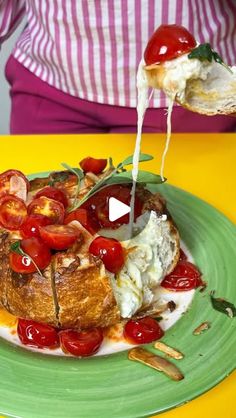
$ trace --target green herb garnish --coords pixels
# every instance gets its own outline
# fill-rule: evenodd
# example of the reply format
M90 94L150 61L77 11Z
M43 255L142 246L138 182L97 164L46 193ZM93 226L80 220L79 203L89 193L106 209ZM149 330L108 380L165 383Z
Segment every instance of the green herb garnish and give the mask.
M205 44L201 44L195 48L188 54L188 58L191 59L197 59L201 61L201 62L205 61L212 62L213 60L218 63L225 67L230 73L233 73L229 66L225 64L222 58L217 52L212 49L209 43L203 43Z
M80 189L80 183L84 176L84 174L82 170L78 168L74 168L65 163L61 163L62 166L75 175L76 175L78 180L76 194L75 192L75 197L70 209L73 210L77 208L77 199Z
M25 253L21 247L21 242L19 241L17 241L10 245L10 251L20 255L24 257L27 257L32 263L35 267L40 276L43 276L41 271L37 265L31 257L26 253Z
M214 292L211 292L210 296L212 305L214 309L225 314L231 318L236 316L236 308L233 303L229 302L226 300L222 298L215 298L214 296Z
M62 172L55 172L50 175L51 179L48 185L53 187L55 184L56 183L62 183L68 179L69 177L69 173L65 171L60 171Z
M129 156L120 163L115 167L114 166L111 157L109 160L109 164L111 169L107 175L99 180L79 202L78 199L68 211L69 212L79 207L100 189L105 186L113 184L132 183L133 180L132 175L132 171L126 171L124 167L132 164L133 160L133 156ZM137 181L138 183L147 184L158 184L163 183L161 176L145 171L139 170ZM141 153L139 157L139 162L143 162L152 160L153 156L146 154ZM62 165L65 167L67 165Z

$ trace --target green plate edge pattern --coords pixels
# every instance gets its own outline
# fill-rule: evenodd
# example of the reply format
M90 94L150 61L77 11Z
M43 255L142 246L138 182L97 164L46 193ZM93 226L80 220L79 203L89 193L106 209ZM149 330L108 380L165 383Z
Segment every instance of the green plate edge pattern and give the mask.
M72 357L53 357L30 352L2 340L0 344L0 410L3 415L25 418L40 418L95 417L134 418L154 415L182 404L198 396L213 387L233 371L236 363L236 343L235 320L213 310L209 298L209 291L215 289L217 295L232 301L236 301L236 281L235 277L236 265L235 249L236 243L236 228L227 218L211 206L194 196L178 188L165 184L157 188L167 199L169 208L180 231L181 237L188 247L209 285L204 293L197 291L190 309L167 333L163 341L177 348L185 354L184 359L176 363L181 369L185 376L184 380L175 383L161 373L127 359L127 351L107 356L80 360ZM211 321L211 328L206 332L198 336L193 336L192 331L205 320ZM42 178L45 173L36 174ZM150 350L157 352L149 345Z

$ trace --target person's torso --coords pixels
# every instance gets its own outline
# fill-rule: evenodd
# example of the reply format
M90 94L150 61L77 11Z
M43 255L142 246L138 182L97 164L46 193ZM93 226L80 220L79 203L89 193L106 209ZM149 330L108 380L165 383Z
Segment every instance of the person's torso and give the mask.
M200 43L210 42L213 48L217 50L229 64L233 64L236 54L236 3L232 0L207 0L131 0L26 0L27 14L27 25L16 45L14 55L22 64L37 76L54 87L74 96L91 101L115 105L136 107L136 72L148 39L159 25L175 23L187 27ZM167 106L164 96L156 91L150 105L158 107Z

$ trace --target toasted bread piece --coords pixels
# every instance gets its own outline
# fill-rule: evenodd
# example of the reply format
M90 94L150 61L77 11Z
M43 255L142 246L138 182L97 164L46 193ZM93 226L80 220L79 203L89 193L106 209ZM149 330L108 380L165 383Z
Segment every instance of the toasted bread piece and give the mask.
M58 318L61 327L66 328L73 328L84 329L96 327L105 327L117 323L120 319L120 312L111 286L110 279L102 263L88 258L79 258L81 264L77 265L75 258L70 258L64 254L57 253L54 257L53 265L54 273L55 286L59 308ZM62 267L67 264L67 268Z
M6 232L2 232L0 239L0 299L2 306L6 308L11 313L16 316L41 322L56 326L58 325L57 315L54 302L52 286L51 285L51 265L43 271L42 276L37 273L31 274L22 274L16 273L10 268L9 259L10 246L12 242L11 235Z
M115 283L117 278L106 270L102 262L89 254L88 249L90 243L93 238L77 221L73 221L74 227L80 228L82 233L81 238L69 250L55 253L49 266L42 272L42 276L37 273L31 274L19 274L12 271L9 262L10 245L13 241L12 234L4 231L0 235L0 302L8 311L16 316L52 325L56 327L84 329L95 327L106 327L116 323L127 316L122 315L120 300ZM158 215L167 214L168 219L159 225L157 232L159 236L164 235L158 247L158 262L161 267L156 285L161 279L175 267L179 257L179 237L178 232L166 208L164 199L158 194L154 195L142 188L137 188L144 205L143 210L152 211ZM134 313L140 310L150 312L154 299L148 302L146 298ZM137 257L143 252L141 247ZM126 288L123 289L126 295ZM155 306L156 311L159 308Z
M214 61L206 64L194 59L189 60L192 64L196 63L202 66L202 74L200 70L198 76L195 70L191 73L187 67L183 67L182 73L180 65L185 65L189 63L181 57L173 60L173 68L169 60L168 65L164 64L158 64L144 67L147 79L148 85L154 88L163 90L167 95L172 98L182 106L191 111L210 116L220 114L228 115L236 113L236 67L229 67L229 69ZM176 71L173 71L174 66L176 66Z

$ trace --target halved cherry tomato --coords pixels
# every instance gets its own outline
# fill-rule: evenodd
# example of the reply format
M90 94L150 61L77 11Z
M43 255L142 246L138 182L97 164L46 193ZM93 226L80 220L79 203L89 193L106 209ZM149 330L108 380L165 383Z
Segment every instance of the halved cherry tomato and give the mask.
M175 291L187 291L198 287L202 285L201 274L195 265L187 261L180 261L175 268L170 274L165 277L161 283L161 286L167 289Z
M82 160L79 163L82 169L85 173L90 172L96 174L98 174L102 172L105 168L107 164L107 160L105 159L96 159L91 157L87 157Z
M40 236L39 231L39 227L49 225L51 222L49 218L43 215L37 214L32 214L34 215L29 215L25 220L20 229L22 237L25 238L29 238L35 236Z
M106 269L113 273L116 273L123 267L125 259L124 258L124 252L120 242L115 239L102 237L101 236L94 239L90 245L89 252L95 256L98 256L102 260L104 264Z
M68 224L73 221L76 220L81 223L81 225L93 235L100 229L99 225L96 221L94 217L85 209L81 208L78 208L65 216L64 223L64 224Z
M8 194L14 195L20 198L24 199L26 196L28 190L29 192L29 187L30 187L28 179L25 176L21 171L11 169L4 172L0 174L0 197L5 195Z
M78 331L70 330L60 331L59 334L61 347L64 352L73 354L74 356L85 357L90 356L96 353L100 347L103 340L103 335L102 330L98 328L88 330L79 332Z
M129 223L129 213L112 222L109 219L109 198L113 197L127 205L130 205L131 196L130 195L131 191L131 187L127 185L122 185L116 184L105 187L100 190L85 202L81 207L85 208L98 220L101 227L109 228L114 229L119 227L120 225ZM137 195L135 199L134 219L141 215L142 209L142 204Z
M148 43L144 52L144 57L146 65L154 64L173 59L192 50L196 45L196 41L189 31L185 27L174 24L170 25L162 25L158 27L151 37Z
M55 223L59 224L63 223L65 212L65 211L64 207L62 203L44 196L32 200L28 207L28 213L29 215L36 214L40 214L46 216L50 219L51 223Z
M53 327L48 325L35 322L36 321L22 319L18 319L17 333L20 340L22 344L32 346L30 347L47 348L55 348L59 346L59 337L57 331Z
M27 273L32 273L38 271L35 265L41 270L45 269L49 264L51 260L51 253L48 247L39 238L35 237L25 239L21 240L20 244L22 249L29 257L13 252L10 252L10 265L13 271L24 274ZM30 260L33 259L34 263Z
M15 230L19 229L25 220L27 216L27 209L25 204L24 201L17 197L12 195L5 195L0 198L0 224L5 228L11 230Z
M146 317L138 320L129 320L126 324L124 328L124 336L130 343L135 344L145 344L159 339L163 337L164 332L160 326L157 321L150 317Z
M35 196L36 199L42 196L44 196L62 203L65 208L67 208L68 204L68 200L65 193L63 191L56 188L55 187L47 186L38 192Z
M78 237L78 233L76 229L67 225L57 225L53 224L55 225L49 225L44 227L40 227L39 229L42 240L47 244L49 248L56 250L64 250L72 246Z

